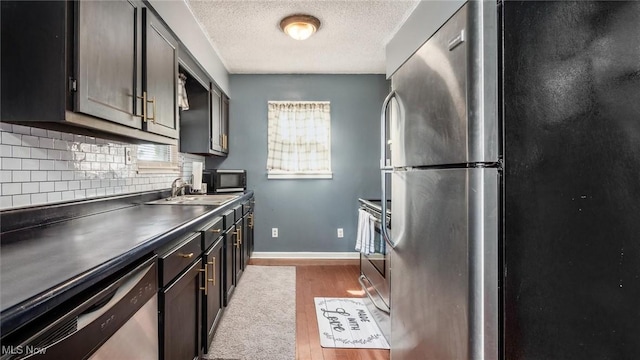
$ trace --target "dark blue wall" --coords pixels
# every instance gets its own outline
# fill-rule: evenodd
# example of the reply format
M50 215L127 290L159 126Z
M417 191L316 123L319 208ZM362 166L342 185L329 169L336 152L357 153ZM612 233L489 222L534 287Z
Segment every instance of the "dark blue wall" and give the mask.
M389 89L389 83L383 75L230 75L230 155L225 159L207 159L207 168L245 168L248 173L248 187L256 191L255 252L340 252L353 251L356 235L358 198L379 198L380 189L379 162L380 112L381 104ZM267 101L331 101L331 127L333 180L268 180L266 174L267 144ZM279 227L279 238L271 238L272 227ZM344 239L338 239L336 233L339 227L344 228Z

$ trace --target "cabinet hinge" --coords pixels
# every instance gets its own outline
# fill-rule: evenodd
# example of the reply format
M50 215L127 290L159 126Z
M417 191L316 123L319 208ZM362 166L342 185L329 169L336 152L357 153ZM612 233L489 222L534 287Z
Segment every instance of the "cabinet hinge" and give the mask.
M77 81L74 79L70 77L69 80L69 91L72 92L76 92L77 90Z

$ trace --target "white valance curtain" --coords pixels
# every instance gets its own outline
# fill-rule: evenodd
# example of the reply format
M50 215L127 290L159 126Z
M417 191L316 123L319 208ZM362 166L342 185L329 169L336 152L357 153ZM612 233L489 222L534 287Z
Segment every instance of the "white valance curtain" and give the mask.
M330 102L268 102L268 149L267 170L271 172L320 173L331 173L330 140Z

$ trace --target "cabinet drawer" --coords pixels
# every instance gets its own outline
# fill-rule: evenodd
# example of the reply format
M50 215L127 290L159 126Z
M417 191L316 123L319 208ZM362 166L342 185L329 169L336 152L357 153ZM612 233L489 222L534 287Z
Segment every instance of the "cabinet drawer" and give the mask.
M226 211L222 216L223 218L223 222L224 230L226 231L235 224L235 211L234 209Z
M223 217L216 217L213 221L204 226L202 230L203 234L202 239L202 249L203 251L207 249L222 235L223 231Z
M200 258L201 251L201 233L197 232L184 237L163 249L164 251L159 254L159 268L160 284L163 288L192 263L196 260Z
M251 201L247 201L242 204L242 209L243 215L249 213L252 208L252 204Z
M236 205L238 206L234 207L235 216L235 220L236 222L243 217L243 211L242 213L243 206L241 205Z

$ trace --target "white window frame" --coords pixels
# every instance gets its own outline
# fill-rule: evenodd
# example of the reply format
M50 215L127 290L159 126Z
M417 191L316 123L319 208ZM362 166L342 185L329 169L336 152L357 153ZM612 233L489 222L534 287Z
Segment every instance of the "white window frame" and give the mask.
M179 174L179 170L178 155L177 146L173 145L146 144L146 145L163 146L169 146L170 161L151 161L137 160L137 174L157 174L162 173ZM136 159L137 157L137 150L136 152Z
M328 141L328 147L329 157L328 161L329 167L329 171L291 171L267 169L267 179L273 180L286 179L333 179L332 164L332 155L331 150L332 146L331 137L331 118L329 118ZM270 104L307 104L326 103L330 105L330 101L268 101L267 107ZM267 137L267 146L269 146L269 140ZM268 157L268 150L267 155Z

